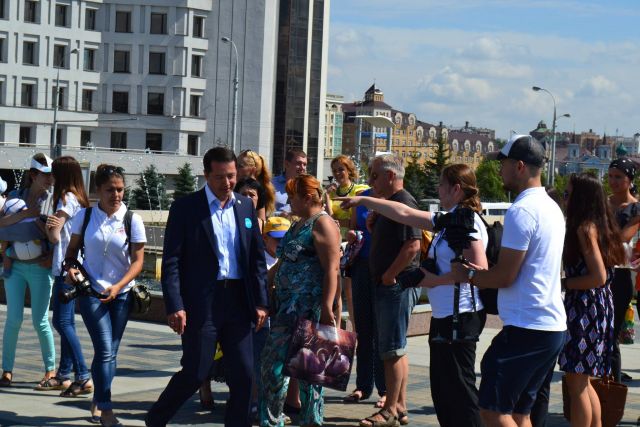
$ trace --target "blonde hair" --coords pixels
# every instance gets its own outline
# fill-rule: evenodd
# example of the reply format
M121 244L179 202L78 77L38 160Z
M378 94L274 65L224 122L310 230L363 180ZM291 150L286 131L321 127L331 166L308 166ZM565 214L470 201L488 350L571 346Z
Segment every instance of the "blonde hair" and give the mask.
M265 209L267 217L275 211L275 189L271 181L271 177L269 172L265 165L265 159L261 155L254 151L250 150L244 150L239 155L237 160L238 166L243 167L247 166L255 168L254 177L263 187L265 191Z
M476 177L472 169L467 164L455 164L447 166L443 169L441 179L446 180L448 184L452 186L458 184L463 192L464 194L464 199L459 203L460 205L471 209L478 213L482 212L482 206L480 200Z

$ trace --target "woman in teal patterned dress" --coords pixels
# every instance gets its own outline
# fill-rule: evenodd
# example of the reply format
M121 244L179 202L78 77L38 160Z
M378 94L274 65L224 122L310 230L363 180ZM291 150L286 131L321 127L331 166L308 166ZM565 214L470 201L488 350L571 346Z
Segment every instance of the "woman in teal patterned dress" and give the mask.
M279 260L277 265L270 270L270 277L275 271L270 334L262 353L261 386L258 416L262 427L284 426L284 420L281 416L289 381L283 371L292 335L299 318L304 318L327 325L335 325L333 305L336 294L339 265L340 234L337 225L322 209L322 191L320 182L310 175L302 175L288 181L286 188L293 214L300 217L283 238L277 252ZM321 426L323 422L323 391L321 387L299 380L301 407L299 425L304 426Z

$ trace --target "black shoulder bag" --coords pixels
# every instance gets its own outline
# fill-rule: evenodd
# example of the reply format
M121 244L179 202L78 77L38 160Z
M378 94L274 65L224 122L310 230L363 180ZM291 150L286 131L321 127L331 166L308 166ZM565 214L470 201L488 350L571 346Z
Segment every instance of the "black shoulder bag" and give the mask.
M133 296L133 302L131 306L131 312L138 314L145 314L149 311L151 303L151 295L147 286L141 283L137 283L129 290ZM127 210L123 219L126 236L126 242L128 247L129 257L131 254L131 232L133 212L131 210ZM84 241L85 235L92 213L92 207L86 208L80 235L82 244L81 249L82 255L84 259Z

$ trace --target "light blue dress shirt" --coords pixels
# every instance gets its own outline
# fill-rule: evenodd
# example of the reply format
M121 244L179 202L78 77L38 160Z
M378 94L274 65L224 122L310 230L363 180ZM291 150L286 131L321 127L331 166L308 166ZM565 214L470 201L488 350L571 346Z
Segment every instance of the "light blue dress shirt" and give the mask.
M242 279L242 273L239 267L240 253L240 237L235 218L233 207L237 201L233 192L230 199L222 209L220 201L213 193L207 185L205 185L205 190L211 215L211 219L216 240L216 244L215 251L218 258L219 268L217 280L230 279Z

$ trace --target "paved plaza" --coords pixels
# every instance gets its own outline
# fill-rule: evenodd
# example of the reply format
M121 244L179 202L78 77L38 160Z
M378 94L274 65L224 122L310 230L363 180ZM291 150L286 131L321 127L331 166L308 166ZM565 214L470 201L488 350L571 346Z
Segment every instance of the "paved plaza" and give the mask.
M119 354L117 375L113 388L114 409L125 426L142 426L144 414L157 397L179 365L180 351L180 339L163 325L132 321L128 324ZM14 377L14 387L0 390L0 426L24 425L29 426L60 425L71 426L89 426L88 418L90 401L88 397L71 399L58 397L58 392L37 392L32 389L42 375L42 364L38 341L31 324L30 311L26 309L24 322L19 341ZM428 348L426 336L410 338L409 347L411 369L408 389L410 426L438 426L430 395L428 373ZM201 411L196 395L188 401L173 421L172 426L206 425L211 426L223 426L224 402L227 395L226 385L214 383L214 392L216 407L213 412ZM326 396L325 426L356 426L359 419L373 413L373 400L355 405L344 405L341 400L344 393L328 390ZM640 413L640 344L623 346L623 365L626 372L636 379L629 383L629 392L624 419L621 425L635 426ZM550 426L564 426L569 424L562 417L562 401L560 387L561 374L557 371L553 381L550 411ZM81 319L77 317L78 327L86 357L90 360L92 353L90 341ZM482 355L498 329L486 328L482 335L477 354ZM4 325L6 308L3 304L0 308L0 328ZM54 334L58 348L58 335ZM479 374L479 359L476 368Z

